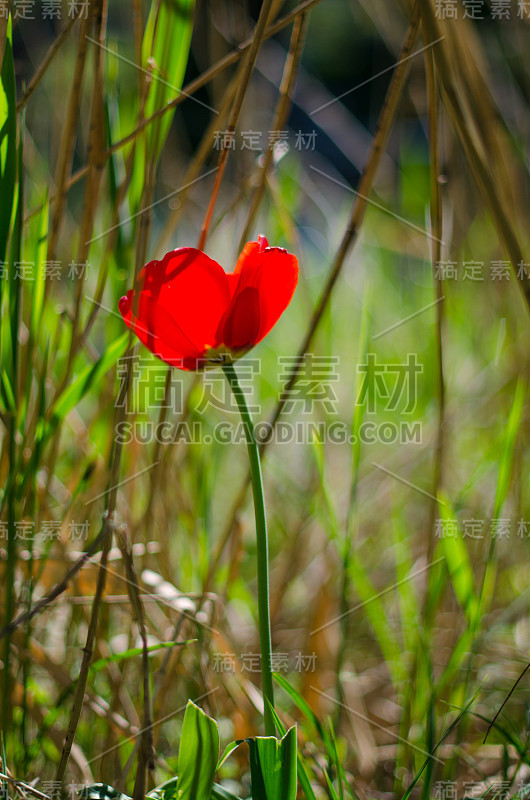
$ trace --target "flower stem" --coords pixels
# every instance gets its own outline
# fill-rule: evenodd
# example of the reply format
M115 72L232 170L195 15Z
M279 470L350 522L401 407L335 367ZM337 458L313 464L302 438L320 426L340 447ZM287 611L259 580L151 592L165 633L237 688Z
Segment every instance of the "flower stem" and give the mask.
M232 390L240 412L244 427L248 450L255 515L257 546L258 621L261 661L262 687L263 691L265 732L267 736L276 736L276 730L271 707L274 707L272 672L272 660L271 631L269 605L269 581L268 542L264 494L258 444L257 444L251 415L233 365L230 363L223 365L223 370Z

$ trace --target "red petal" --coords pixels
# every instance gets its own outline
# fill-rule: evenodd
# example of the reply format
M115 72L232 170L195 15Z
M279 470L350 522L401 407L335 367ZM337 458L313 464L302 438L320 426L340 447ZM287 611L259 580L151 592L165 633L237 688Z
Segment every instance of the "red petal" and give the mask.
M201 353L186 336L170 315L158 304L152 300L147 293L140 293L138 316L133 313L132 305L133 299L133 292L129 291L126 297L122 297L119 303L119 309L127 325L138 337L143 344L155 355L170 365L183 369L195 369L195 364Z
M246 245L239 259L236 267L239 275L239 281L231 304L226 316L224 330L228 331L230 319L233 313L241 314L239 297L248 296L246 290L251 287L257 290L259 299L257 310L254 302L254 310L249 311L257 321L257 325L253 326L247 318L246 324L249 336L252 332L252 338L245 342L245 346L251 346L262 340L276 323L292 299L298 280L298 263L296 257L281 248L268 247L262 249L262 242L251 242ZM238 323L241 333L243 329L243 323Z
M232 350L245 349L251 344L255 342L259 331L260 315L260 300L258 291L253 287L247 287L241 291L238 291L237 296L224 324L222 333L220 337L225 345Z
M164 340L164 346L171 351L182 352L191 356L217 344L215 337L221 319L225 314L231 295L226 273L219 264L195 248L181 248L167 253L162 260L150 262L140 271L130 298L131 309L138 322L145 327L144 338L149 339L148 333L156 331L156 335ZM137 309L138 298L142 298ZM155 317L160 314L160 321Z

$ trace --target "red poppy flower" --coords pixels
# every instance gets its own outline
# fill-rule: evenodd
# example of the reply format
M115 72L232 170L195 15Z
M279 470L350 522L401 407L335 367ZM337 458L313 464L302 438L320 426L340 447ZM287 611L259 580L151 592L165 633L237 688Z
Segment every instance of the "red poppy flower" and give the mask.
M281 248L269 246L265 236L259 236L257 242L246 243L233 273L226 273L219 264L197 249L188 247L179 248L166 254L162 260L149 262L139 273L134 286L119 302L119 309L127 325L151 352L170 365L187 370L197 370L220 365L241 357L267 335L291 301L298 281L298 263L296 257Z

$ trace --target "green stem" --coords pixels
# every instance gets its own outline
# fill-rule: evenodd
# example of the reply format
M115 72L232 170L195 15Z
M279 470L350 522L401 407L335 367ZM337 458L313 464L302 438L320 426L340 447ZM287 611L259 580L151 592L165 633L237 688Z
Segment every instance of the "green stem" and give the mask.
M252 419L234 367L230 363L223 365L223 370L232 390L240 412L244 427L248 451L254 503L257 545L258 622L261 659L262 686L264 699L264 712L265 732L267 736L276 736L276 729L271 707L274 707L272 669L271 631L269 605L269 583L268 542L263 485L258 445L256 441Z

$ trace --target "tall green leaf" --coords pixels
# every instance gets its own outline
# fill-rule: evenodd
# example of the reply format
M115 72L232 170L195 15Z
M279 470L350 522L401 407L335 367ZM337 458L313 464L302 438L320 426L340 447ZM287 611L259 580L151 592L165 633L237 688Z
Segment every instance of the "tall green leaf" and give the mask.
M527 389L526 380L520 378L516 386L512 405L506 426L499 463L499 468L492 520L499 520L510 486L516 443L522 419ZM495 557L496 538L492 531L489 545L486 565L480 595L481 609L482 613L486 613L490 607L494 591L497 571L497 565Z
M297 756L298 774L298 778L305 795L306 800L316 800L316 797L312 788L302 753L298 752ZM276 709L272 709L272 712L276 726L282 736L286 735L286 729L275 710Z
M193 16L195 0L152 0L142 43L142 68L152 74L143 112L146 119L180 94L188 60L193 26ZM130 210L135 213L140 202L145 179L146 165L157 162L169 132L174 116L174 111L169 111L153 122L137 140L133 172L129 194Z
M26 377L26 388L21 400L21 427L25 426L27 408L31 393L31 387L33 374L32 364L34 349L39 340L44 302L46 278L45 262L47 255L47 244L49 209L49 202L47 196L39 215L36 241L34 245L36 274L32 289L32 295L30 321L28 328L28 338L25 359L25 368L22 372Z
M179 748L178 761L177 800L209 800L214 781L215 772L219 754L219 737L217 723L190 700L186 709Z
M18 187L14 227L10 245L9 270L7 285L8 300L3 304L9 308L10 368L9 374L14 402L14 406L7 421L7 446L9 469L9 476L5 491L7 510L7 554L5 574L5 625L13 619L15 607L15 574L17 557L16 524L18 510L16 506L16 491L18 447L17 434L17 418L20 411L19 396L19 333L21 310L22 280L15 272L15 264L21 260L24 197L23 188L23 138L21 134L17 155ZM11 632L4 641L4 670L2 714L2 726L3 736L7 735L11 722L11 708L9 699L11 688ZM6 56L8 44L6 41Z
M41 322L44 303L46 276L45 262L47 257L48 229L49 213L49 200L47 196L42 206L38 226L37 237L35 248L36 277L33 286L31 316L30 325L30 333L34 341L38 340L38 336Z
M192 31L195 0L153 0L146 26L142 48L142 60L144 68L148 69L152 64L153 76L145 106L144 116L148 117L178 95L182 86L188 60ZM157 158L171 126L174 112L165 114L151 129L148 139L153 148L152 157Z
M13 347L11 325L13 305L10 296L9 276L14 269L6 266L7 251L15 198L17 149L16 136L16 94L12 39L12 22L10 16L7 22L5 46L0 74L0 290L0 309L2 322L0 332L0 362L2 371L0 387L0 395L3 409L13 411L16 403L16 388L13 384ZM8 315L7 305L11 307Z
M325 745L329 755L331 752L332 744L328 735L320 721L305 699L300 694L287 680L284 676L279 673L274 673L273 678L284 690L287 693L304 716L313 726Z
M252 800L295 800L297 788L297 752L296 727L292 726L280 741L275 737L258 737L247 740L250 750L250 759L252 790Z
M471 628L476 622L479 609L479 600L475 586L475 580L472 565L466 545L459 528L454 535L443 535L441 539L442 547L455 595L460 605L465 612ZM439 511L442 521L446 523L448 531L454 522L454 514L448 497L439 497Z
M5 47L0 76L0 221L0 261L4 261L6 253L13 208L14 192L16 172L16 96L15 77L12 42L12 26L11 17L9 17Z
M494 519L498 518L502 510L509 488L512 470L515 445L522 418L527 387L525 380L519 379L515 389L514 398L506 426L504 438L499 464L499 469L493 515Z

